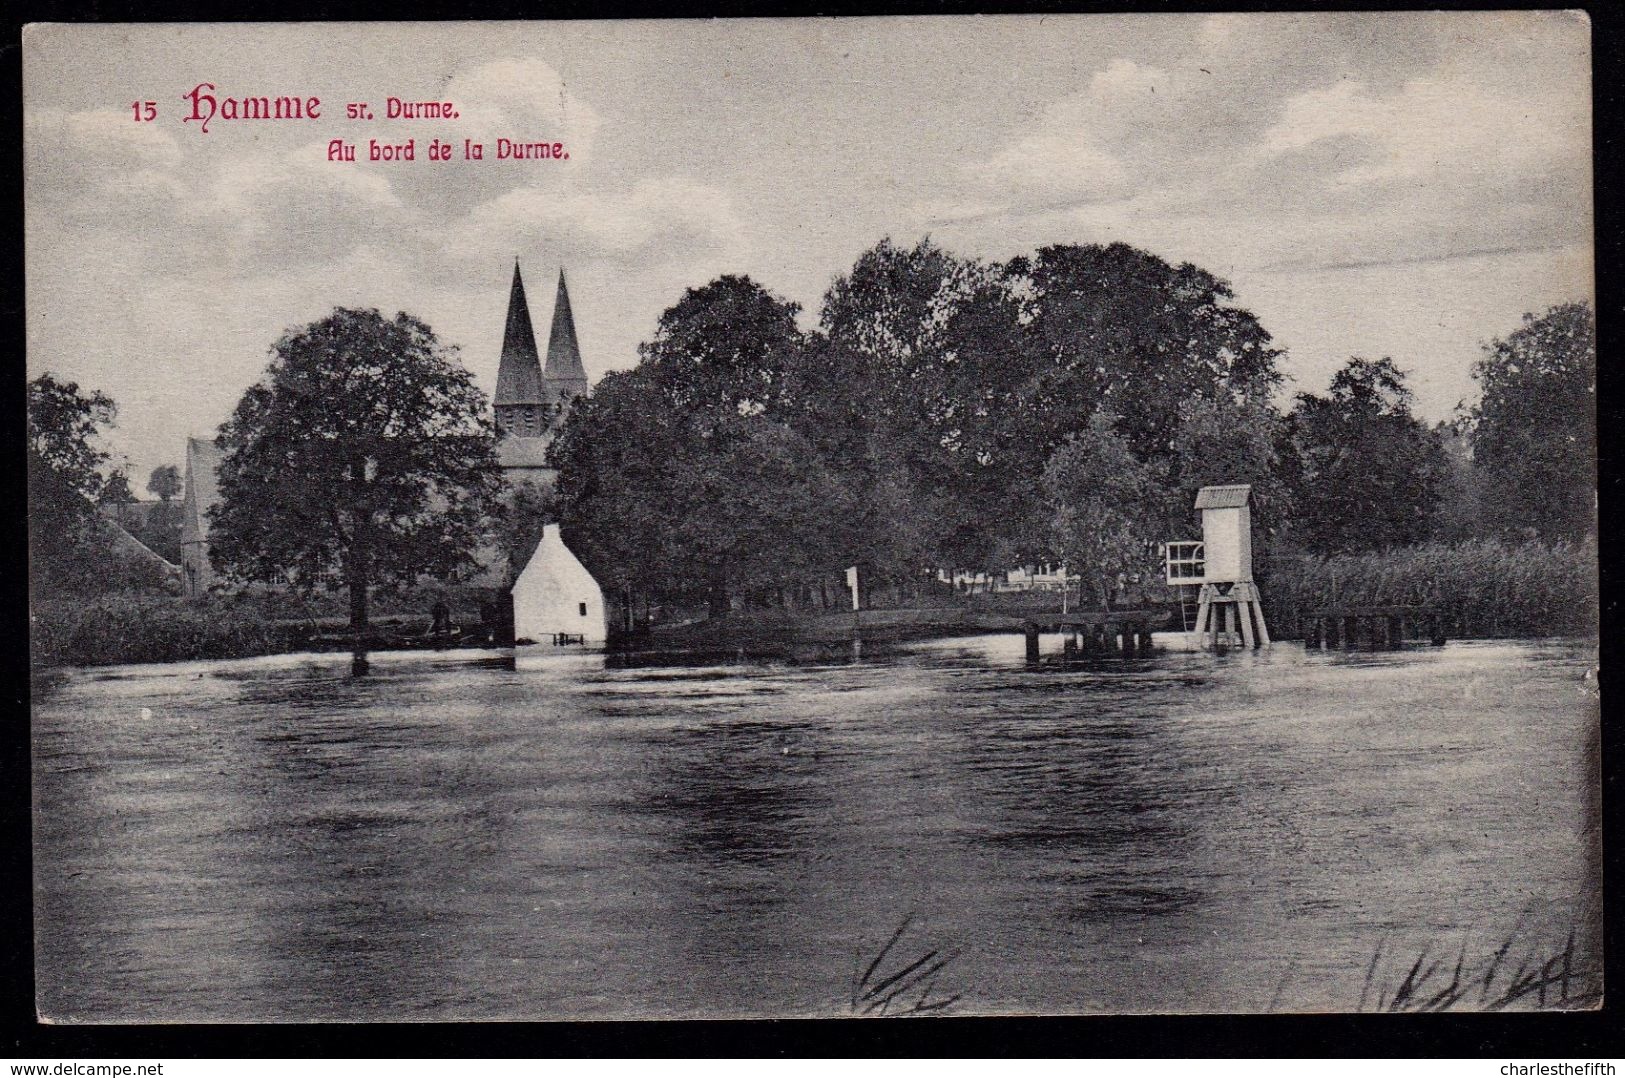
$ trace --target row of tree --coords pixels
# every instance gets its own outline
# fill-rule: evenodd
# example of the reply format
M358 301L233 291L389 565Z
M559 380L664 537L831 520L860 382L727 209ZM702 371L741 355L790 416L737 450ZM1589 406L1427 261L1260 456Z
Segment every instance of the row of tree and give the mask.
M239 580L348 585L358 626L374 582L458 574L495 541L522 555L544 516L563 521L567 538L607 587L647 597L707 600L717 609L861 565L884 579L914 583L939 569L992 570L1060 560L1102 582L1149 566L1157 540L1189 536L1194 491L1212 482L1251 482L1260 542L1324 552L1378 548L1456 533L1574 537L1594 528L1595 346L1591 310L1582 303L1556 307L1488 346L1476 370L1482 401L1447 425L1428 427L1414 416L1402 373L1390 359L1350 359L1323 395L1299 394L1288 411L1277 407L1280 349L1220 278L1123 245L1050 247L1000 264L960 258L925 240L909 249L881 242L829 288L813 329L802 329L799 308L744 277L726 276L687 292L663 316L634 369L608 375L572 409L551 453L559 478L550 499L525 490L503 496L488 403L454 353L412 316L342 309L277 341L265 377L245 394L217 440L225 452L210 537L216 569ZM44 374L29 385L30 533L37 562L49 566L75 547L111 481L93 435L114 418L112 401Z
M1580 303L1555 308L1490 346L1476 369L1483 401L1431 429L1415 416L1403 373L1390 359L1350 359L1323 395L1300 393L1285 412L1275 406L1281 353L1253 314L1235 305L1228 284L1191 264L1175 265L1129 246L1056 246L1000 264L961 259L926 240L911 248L879 243L826 293L815 330L799 329L798 308L745 277L726 276L691 291L663 315L636 368L607 376L571 413L552 454L560 473L552 510L600 579L635 593L710 599L715 606L854 564L898 582L940 568L998 571L1026 563L1064 561L1102 580L1150 567L1156 540L1190 535L1194 491L1215 482L1251 482L1263 544L1334 553L1485 533L1573 537L1593 528L1595 347L1590 308Z

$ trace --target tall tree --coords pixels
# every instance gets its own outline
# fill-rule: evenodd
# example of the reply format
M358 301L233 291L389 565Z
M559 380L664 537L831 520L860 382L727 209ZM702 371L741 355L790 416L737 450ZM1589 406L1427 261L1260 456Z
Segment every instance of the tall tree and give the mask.
M1025 437L1014 419L1038 357L1022 324L1021 303L998 268L955 257L926 239L907 250L884 240L862 256L825 296L821 322L825 335L836 428L849 436L834 447L837 460L859 461L866 504L904 484L933 509L927 520L898 521L902 531L885 546L902 551L927 538L931 563L962 568L990 568L1002 553L1018 548L1037 508L1036 481L1048 449Z
M273 359L261 381L246 392L216 440L225 452L218 471L221 502L211 511L211 556L217 568L239 581L293 579L306 586L335 580L349 590L351 624L359 652L369 616L369 588L383 579L410 580L422 574L444 577L473 566L474 553L487 532L500 488L494 428L484 396L447 346L421 321L403 312L387 320L375 310L338 309L326 318L288 332L273 346Z
M1118 416L1099 410L1053 454L1045 467L1041 483L1049 509L1048 536L1054 554L1096 590L1103 607L1109 606L1120 575L1147 574L1155 569L1154 547L1161 524L1161 468L1137 459L1127 439L1117 432Z
M180 472L176 465L170 464L154 468L149 477L146 487L147 491L159 498L161 502L167 503L182 492L183 484Z
M1481 400L1472 414L1474 464L1483 478L1484 510L1491 515L1495 529L1515 534L1531 533L1548 538L1576 538L1595 530L1596 464L1596 345L1594 317L1590 305L1582 302L1554 306L1539 317L1526 313L1522 326L1504 338L1492 341L1472 371L1481 388Z
M1431 535L1449 466L1439 436L1411 413L1412 395L1399 368L1388 357L1372 360L1354 357L1333 377L1327 396L1299 394L1292 418L1303 471L1295 494L1297 534L1305 546L1317 552L1357 551L1420 541Z

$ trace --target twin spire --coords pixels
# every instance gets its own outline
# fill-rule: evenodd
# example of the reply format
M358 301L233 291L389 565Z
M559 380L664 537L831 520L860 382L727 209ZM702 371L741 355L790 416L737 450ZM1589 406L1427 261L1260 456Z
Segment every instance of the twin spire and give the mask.
M516 258L498 376L493 404L497 406L524 405L558 405L588 393L589 385L582 362L563 270L560 271L545 368L540 361L519 266Z

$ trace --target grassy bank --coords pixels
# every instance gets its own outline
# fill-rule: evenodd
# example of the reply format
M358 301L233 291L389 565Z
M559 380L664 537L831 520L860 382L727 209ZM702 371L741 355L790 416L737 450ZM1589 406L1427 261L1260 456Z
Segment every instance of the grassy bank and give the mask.
M1266 564L1260 581L1273 633L1287 638L1297 635L1300 614L1315 608L1336 605L1394 605L1435 604L1446 617L1452 639L1596 634L1597 628L1597 553L1594 543L1503 542L1490 539L1457 543L1431 543L1357 555L1278 557Z

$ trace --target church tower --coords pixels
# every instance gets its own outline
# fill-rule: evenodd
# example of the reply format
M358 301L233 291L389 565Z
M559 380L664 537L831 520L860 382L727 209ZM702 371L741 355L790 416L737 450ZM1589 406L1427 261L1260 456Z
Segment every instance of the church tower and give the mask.
M589 392L589 383L583 366L564 274L560 271L545 367L539 355L519 264L516 258L493 405L499 434L498 457L511 482L528 481L550 484L554 475L546 460L547 451L571 402Z

